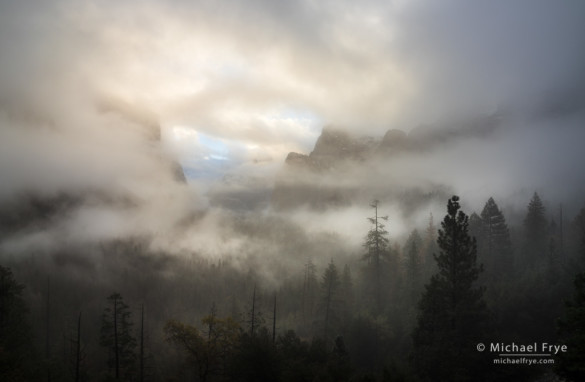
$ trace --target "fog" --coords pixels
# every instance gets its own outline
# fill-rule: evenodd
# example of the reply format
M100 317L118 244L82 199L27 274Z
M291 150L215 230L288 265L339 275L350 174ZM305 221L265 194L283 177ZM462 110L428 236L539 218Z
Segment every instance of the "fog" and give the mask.
M449 198L458 194L465 214L480 213L489 197L494 197L507 222L499 227L506 240L493 252L476 220L478 258L487 268L477 282L487 287L486 298L503 338L554 343L554 329L579 261L585 189L585 73L585 3L578 1L359 1L192 1L49 0L35 3L0 0L0 266L10 268L25 287L23 297L30 310L33 325L36 349L47 348L45 356L27 355L42 373L66 369L70 359L65 355L57 363L57 342L49 339L71 334L72 317L84 311L83 341L91 353L83 368L96 380L105 376L108 349L99 346L99 319L108 295L115 291L124 295L137 318L138 303L145 303L160 366L158 378L195 379L181 353L172 351L162 328L173 319L195 326L212 308L247 329L251 305L253 338L256 297L265 312L276 293L278 300L278 334L294 328L304 343L311 338L333 339L321 306L327 271L336 265L345 285L343 321L334 329L346 336L356 374L386 375L387 368L414 373L408 366L419 297L437 268L435 238ZM381 267L365 244L375 213L384 217L389 241ZM525 235L527 206L536 191L544 202L541 237ZM527 325L513 316L517 313L532 324Z
M454 1L439 5L422 2L368 2L358 7L348 2L314 3L233 2L223 8L206 3L181 1L132 3L52 1L37 5L10 2L2 3L1 63L0 196L4 210L25 210L30 197L50 201L59 196L72 199L38 224L33 210L31 221L3 234L2 252L23 253L41 249L49 252L66 243L79 245L124 237L151 236L153 247L178 254L192 253L217 259L226 256L247 259L251 253L276 253L288 244L279 242L267 248L263 232L234 229L230 221L276 219L285 231L292 225L306 234L337 234L352 251L358 251L367 225L369 200L379 198L388 204L381 209L391 216L390 233L397 239L426 220L431 211L440 216L447 195L458 192L469 211L479 210L488 197L494 196L511 209L522 210L536 189L551 203L579 207L585 184L581 169L585 102L582 69L584 62L582 4L538 2L474 4ZM424 149L358 161L346 160L333 171L291 173L284 161L288 152L310 153L323 127L334 125L355 137L366 135L379 140L388 129L401 129L413 136L422 129L430 138ZM305 206L293 211L275 210L271 200L274 184L282 181L349 191L344 205L315 210ZM415 189L427 194L440 190L440 196L409 211L392 196ZM201 133L222 144L222 159L209 161L215 150L203 141ZM175 169L179 161L187 173L187 184L176 178ZM492 117L492 127L473 126Z

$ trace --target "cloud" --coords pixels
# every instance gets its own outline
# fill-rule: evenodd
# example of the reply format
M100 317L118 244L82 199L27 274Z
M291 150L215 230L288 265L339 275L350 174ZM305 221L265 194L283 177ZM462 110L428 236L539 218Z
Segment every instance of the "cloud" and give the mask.
M562 5L545 2L517 2L513 3L496 1L482 4L474 4L467 2L450 2L439 4L420 3L404 15L402 32L403 38L398 39L403 47L407 64L414 67L422 86L418 104L438 119L441 114L458 112L490 112L502 104L525 98L533 98L551 90L584 85L579 74L585 58L585 52L577 36L583 33L583 4L571 2ZM438 101L424 105L419 102L433 99Z
M0 173L3 179L0 196L5 202L26 189L52 196L61 192L76 194L98 189L133 201L122 209L108 201L84 200L66 215L56 215L52 230L34 232L36 243L46 240L56 242L66 232L84 240L99 240L116 235L157 234L160 247L189 247L188 228L203 218L200 236L222 241L213 230L231 218L215 210L202 218L200 210L210 205L194 188L213 191L216 199L240 207L249 203L263 210L271 184L270 175L276 172L289 151L309 152L324 125L337 124L357 135L382 136L389 127L409 131L422 124L446 131L456 118L522 109L521 115L507 120L503 129L483 140L476 137L455 140L424 155L407 155L393 162L374 163L366 170L362 167L350 168L342 179L330 176L302 180L350 190L368 188L376 195L398 187L423 187L448 184L451 190L472 195L470 205L478 205L493 192L504 195L519 188L546 188L561 199L582 189L583 179L574 165L583 161L578 144L582 139L585 50L583 46L585 7L582 2L490 2L368 1L358 4L348 1L239 1L221 2L189 1L86 1L56 0L39 3L3 2L0 8ZM195 182L192 188L180 187L169 170L174 155L199 175L213 173L213 178L229 175L223 183ZM321 222L347 234L343 221L362 214L357 205L345 211L335 211ZM245 236L237 231L226 249L262 248L263 238L246 247ZM294 217L298 225L320 226L315 212L305 211ZM162 129L163 147L154 144L145 131L154 124ZM201 135L224 145L220 155L200 140ZM203 245L215 255L215 242ZM212 155L229 158L213 162Z
M32 56L51 49L40 61L53 61L69 69L74 68L93 85L126 99L139 100L171 123L189 124L222 137L274 142L285 137L294 143L302 140L291 127L281 123L277 128L261 124L257 117L286 108L310 112L324 123L335 123L379 133L390 126L409 129L421 123L433 122L447 115L492 112L502 104L560 87L577 86L585 56L578 36L583 34L583 5L577 2L560 5L547 2L492 2L480 5L455 0L439 4L424 2L390 2L370 1L358 6L348 1L319 3L309 2L236 1L221 5L188 1L107 3L104 7L92 2L81 3L61 1L46 3L42 9L21 7L16 19L22 19L18 38L32 57L18 62L36 62ZM36 26L32 31L21 30L27 23ZM40 22L41 12L48 16ZM18 54L20 47L10 47Z

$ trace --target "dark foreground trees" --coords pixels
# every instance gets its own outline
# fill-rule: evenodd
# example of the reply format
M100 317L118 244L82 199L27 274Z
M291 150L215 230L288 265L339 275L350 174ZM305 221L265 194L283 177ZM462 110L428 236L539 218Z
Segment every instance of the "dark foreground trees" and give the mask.
M572 301L567 302L565 317L559 321L559 327L560 343L567 345L569 351L565 353L560 354L555 365L556 372L563 377L570 381L581 381L585 380L585 285L585 273L579 273L575 278L575 293Z
M241 328L239 324L231 318L220 319L213 314L207 316L202 320L202 324L206 326L207 332L203 332L193 326L182 323L178 321L172 320L167 323L164 329L167 341L173 344L182 350L186 356L186 367L193 367L197 376L199 381L205 381L213 377L222 376L227 375L228 371L229 362L237 347L241 332Z
M341 319L340 314L342 299L340 295L340 280L337 268L332 260L326 269L321 282L321 288L322 294L320 304L320 309L322 312L323 318L323 337L326 341L334 336L335 332L339 325L340 319Z
M16 281L10 269L0 265L0 380L7 380L21 381L32 379L37 373L35 361L35 356L32 345L32 340L31 331L27 321L27 316L28 310L22 295L24 287Z
M259 326L254 335L243 329L232 317L220 318L210 315L201 322L206 329L201 330L194 326L171 320L165 326L166 340L176 348L184 357L184 361L175 371L175 380L260 382L265 381L295 382L300 381L348 381L351 376L350 359L342 337L338 337L328 345L323 339L315 338L311 341L306 341L297 336L294 331L288 330L273 341L271 333L265 326Z
M110 377L117 379L128 380L132 380L137 373L136 366L136 340L132 332L133 324L131 320L131 312L128 306L124 302L122 296L118 293L114 293L108 297L108 305L104 310L102 318L102 323L100 339L100 344L108 350L108 366Z
M570 352L556 361L564 379L583 380L577 373L584 361L578 353L581 329L585 324L580 318L583 302L577 299L565 313L563 299L572 294L572 278L582 262L576 259L583 254L584 211L566 231L564 257L557 278L550 280L542 262L539 267L531 265L537 260L518 256L519 266L510 269L510 277L491 276L499 249L498 238L508 236L493 202L489 201L480 216L476 214L478 259L482 256L481 237L486 268L477 281L478 260L474 264L472 240L464 235L457 201L451 200L449 206L456 210L447 216L441 231L440 248L431 249L438 233L430 219L426 232L420 226L402 246L401 252L395 243L389 251L403 261L393 269L386 257L379 258L382 267L381 312L376 308L376 270L371 266L363 273L356 271L364 266L357 252L334 252L330 246L311 248L302 244L299 249L320 260L315 264L309 261L303 273L298 262L296 275L283 270L278 280L266 279L251 266L246 273L243 264L222 260L218 264L163 254L159 263L154 255L132 256L130 264L139 264L140 268L112 276L112 283L121 287L126 302L142 299L151 307L149 318L157 362L152 361L135 346L134 364L141 359L152 380L199 381L370 381L481 380L488 371L493 380L536 381L544 373L552 373L553 365L531 366L511 366L491 363L492 354L476 352L477 343L502 342L568 344ZM106 355L116 355L110 346L99 351L100 319L111 286L64 271L52 278L50 294L44 289L47 284L44 272L55 270L33 258L28 262L16 263L15 275L28 286L23 292L12 276L3 278L0 302L2 321L11 331L1 330L0 380L47 380L47 368L38 350L46 347L47 329L45 317L50 317L51 359L50 380L111 380L116 373L108 369ZM16 334L26 319L22 309L13 310L23 319L8 321L5 309L16 307L7 295L28 299L36 356L22 343L27 337L11 337L11 345L5 336ZM520 244L524 232L517 214L510 226L511 237ZM488 301L493 332L486 334L481 299ZM186 323L171 321L166 332L169 343L163 342L163 327L170 311ZM129 332L140 340L140 308L133 308L135 327ZM109 300L107 318L111 321L123 309ZM207 315L203 308L218 299L209 316L194 324L192 320ZM272 293L278 293L277 323L273 319ZM557 319L563 317L562 339L555 335ZM114 274L120 263L109 264L105 256L103 266ZM273 289L253 295L252 286L256 284ZM134 366L134 372L127 379L139 381L140 368ZM266 328L259 319L262 305L266 314ZM376 263L375 242L369 260ZM84 310L82 325L77 321L80 308ZM472 217L469 216L467 236L471 236ZM480 285L486 285L487 291L481 298ZM337 236L328 237L327 243L338 242ZM42 375L29 375L36 366ZM426 284L424 300L416 307ZM453 251L457 237L461 251ZM415 344L411 335L416 325ZM414 359L414 368L409 367L409 359ZM482 361L491 362L484 370ZM515 253L523 254L520 245Z
M484 289L473 286L483 268L476 264L476 240L468 235L468 216L460 210L459 197L453 196L448 202L448 212L442 223L437 242L440 248L440 254L435 256L439 270L428 283L419 304L419 314L417 326L413 333L414 348L413 359L415 368L423 380L438 381L475 381L482 380L483 370L483 357L476 350L476 345L486 339L487 309L483 299Z

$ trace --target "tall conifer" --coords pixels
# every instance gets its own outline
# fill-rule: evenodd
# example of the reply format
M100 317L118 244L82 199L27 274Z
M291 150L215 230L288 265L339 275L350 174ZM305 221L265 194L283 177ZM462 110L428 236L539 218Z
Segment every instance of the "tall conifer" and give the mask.
M492 277L498 277L504 274L509 274L512 270L513 264L512 251L512 247L509 230L504 216L496 203L491 196L486 203L480 215L482 223L483 239L480 252L483 262L485 262Z
M524 223L524 255L525 259L529 264L534 265L536 261L541 261L546 258L547 250L547 229L548 223L545 216L546 210L537 192L535 192L527 207L527 213L523 223Z
M468 235L468 216L460 210L459 197L453 196L448 202L448 212L441 224L438 240L440 251L439 256L435 255L439 270L437 274L433 275L419 303L419 313L418 322L413 334L414 348L413 359L416 369L424 379L440 381L481 381L483 357L476 350L477 343L486 340L487 309L483 299L484 289L473 286L483 268L476 264L476 240Z

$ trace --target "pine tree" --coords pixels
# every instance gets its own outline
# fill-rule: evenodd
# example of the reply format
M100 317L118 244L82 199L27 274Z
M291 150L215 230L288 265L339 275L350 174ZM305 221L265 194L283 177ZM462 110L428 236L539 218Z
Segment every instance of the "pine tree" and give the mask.
M22 295L25 286L18 283L14 277L11 269L0 266L0 375L6 380L13 380L17 381L31 380L36 378L35 374L37 371L34 366L35 355L33 350L31 329L27 321L28 309Z
M131 320L131 312L119 293L114 293L108 297L108 305L104 310L101 329L100 344L108 350L108 366L110 371L115 379L131 380L136 373L136 340L132 333L133 324Z
M75 353L75 382L79 382L80 381L81 373L82 349L81 351L81 311L78 318L77 333L77 335Z
M405 244L403 252L404 252L406 256L405 260L406 278L409 298L414 298L419 293L422 277L422 262L421 257L422 239L419 235L418 230L414 229L409 236Z
M140 340L139 363L139 381L142 382L144 381L145 360L144 331L144 306L142 303L141 308L140 333Z
M423 266L423 278L426 279L436 272L436 262L434 261L433 254L437 252L438 248L436 242L437 233L437 229L434 223L434 218L431 212L429 216L429 221L424 233L422 252L421 259Z
M51 298L50 277L48 277L47 282L46 304L45 317L45 358L47 365L47 380L50 381L51 379L52 364L51 355L51 336L50 338L51 330Z
M276 331L277 311L277 296L275 292L274 296L273 307L273 312L272 331L272 343L275 344L276 340Z
M556 222L554 218L551 218L547 231L548 232L547 243L547 274L549 282L553 284L557 282L559 277L560 263L560 244L559 227Z
M302 307L303 320L306 327L308 322L312 322L317 298L318 290L318 282L317 277L316 268L314 264L310 258L305 265L305 268L303 282Z
M481 213L482 233L482 241L480 245L480 258L493 278L505 274L510 274L513 268L512 247L509 230L505 218L503 214L491 196L486 203Z
M547 250L547 221L545 215L545 208L537 192L535 192L527 208L527 213L524 222L524 238L525 242L524 249L524 257L531 265L535 265L535 262L541 262L546 258Z
M578 262L581 267L585 267L585 208L582 208L572 223L572 229L576 244L575 249L575 256Z
M413 333L414 349L413 359L416 369L423 378L440 381L481 381L482 375L479 371L482 365L481 359L475 349L478 342L485 339L485 328L487 321L487 309L483 299L484 289L473 287L483 267L476 265L476 240L468 235L469 218L460 210L459 197L453 196L448 202L448 212L441 224L438 240L440 255L434 255L440 272L432 276L419 303L419 315L417 325Z
M350 323L353 312L354 298L353 282L350 268L347 263L344 267L341 279L340 288L340 294L342 297L342 318L344 327L347 327Z
M340 280L336 265L331 260L323 275L321 283L321 291L322 295L321 300L320 309L323 315L323 334L325 340L330 339L340 320L340 306L341 302L340 289Z
M585 331L582 329L585 328L585 273L580 273L576 275L574 283L575 287L575 292L573 300L566 303L566 310L565 317L559 321L558 328L560 339L559 343L566 344L569 350L558 355L555 365L555 369L558 374L570 381L581 381L585 380Z
M468 228L470 236L475 237L477 242L483 242L485 239L484 235L485 233L484 229L484 225L481 217L474 211L469 217L469 224Z
M372 281L369 292L374 296L375 305L376 309L376 313L381 313L382 309L383 271L385 266L384 262L388 260L389 256L389 246L388 231L385 230L385 225L380 221L387 221L389 216L378 216L378 210L379 200L374 200L370 205L375 211L374 217L368 217L368 219L374 226L368 231L363 245L366 250L363 258L367 263L366 267L367 279Z

